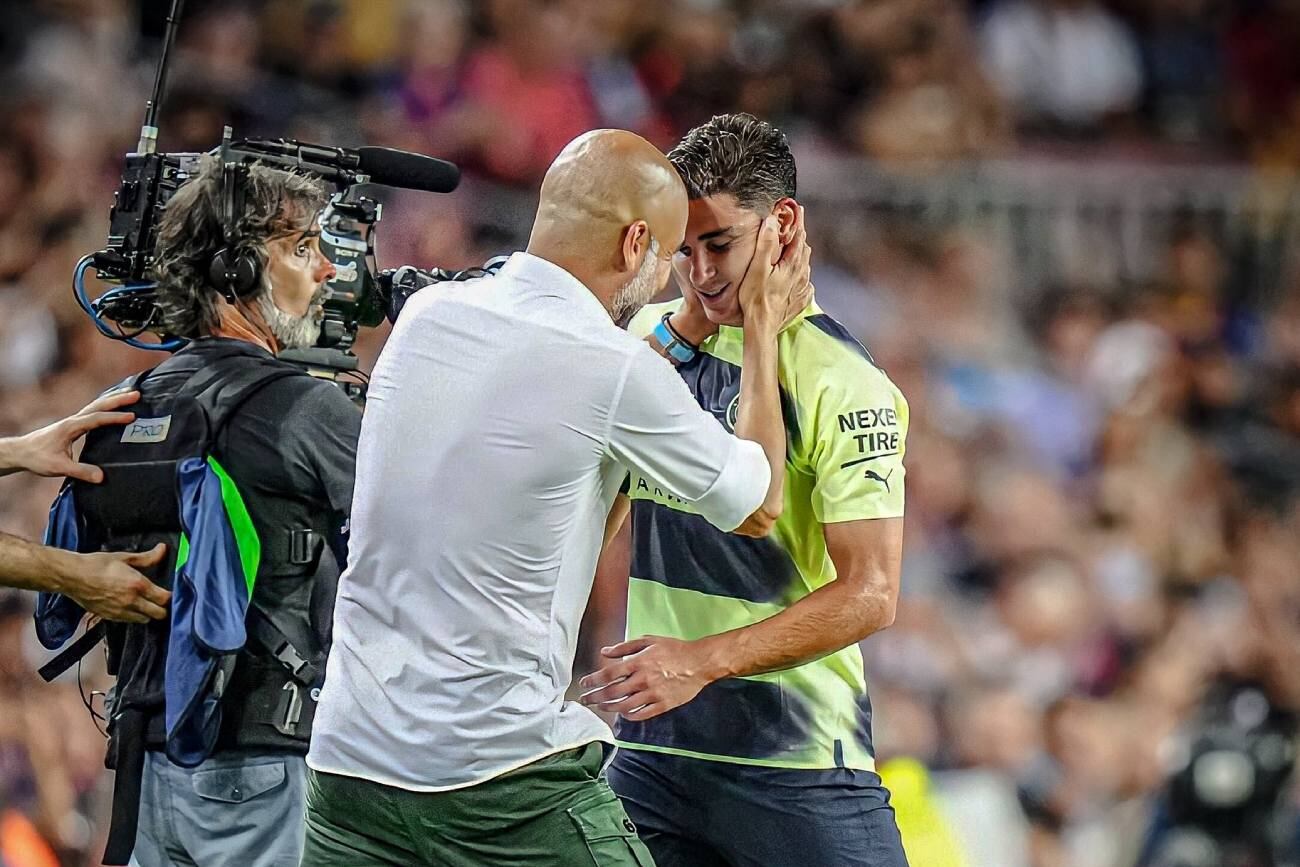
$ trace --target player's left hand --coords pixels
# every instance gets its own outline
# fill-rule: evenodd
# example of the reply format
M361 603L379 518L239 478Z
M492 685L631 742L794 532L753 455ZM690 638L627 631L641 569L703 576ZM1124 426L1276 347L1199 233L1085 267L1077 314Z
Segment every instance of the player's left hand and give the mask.
M646 636L603 648L600 654L609 660L603 667L581 679L578 684L584 691L581 700L583 704L605 711L614 712L631 721L646 720L688 703L715 678L709 676L708 654L703 644L660 636Z

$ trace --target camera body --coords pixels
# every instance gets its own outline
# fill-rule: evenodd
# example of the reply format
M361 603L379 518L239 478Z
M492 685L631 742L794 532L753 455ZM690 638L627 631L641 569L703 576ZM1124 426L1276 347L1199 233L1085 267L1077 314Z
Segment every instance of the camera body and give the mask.
M111 210L109 230L106 249L93 254L93 266L101 280L128 285L138 285L148 282L147 276L153 260L153 253L162 209L175 192L198 171L201 154L193 153L133 153L126 156L122 179Z
M1235 865L1281 865L1293 853L1285 830L1290 812L1283 808L1284 796L1296 764L1297 716L1274 702L1264 684L1226 679L1214 683L1186 740L1165 791L1162 814L1149 857L1143 863L1155 867L1231 867Z

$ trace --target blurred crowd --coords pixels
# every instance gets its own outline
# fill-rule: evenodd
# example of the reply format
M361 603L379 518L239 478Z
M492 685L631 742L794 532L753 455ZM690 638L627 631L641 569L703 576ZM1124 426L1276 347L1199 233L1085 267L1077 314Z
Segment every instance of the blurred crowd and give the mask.
M820 303L857 332L912 403L904 593L896 626L866 642L878 751L917 867L1110 867L1274 864L1248 851L1256 838L1295 842L1300 798L1287 783L1300 696L1300 262L1295 196L1273 195L1274 292L1258 292L1236 241L1244 229L1223 216L1162 222L1146 278L1081 281L1038 269L1025 292L1024 237L989 234L978 220L924 220L905 210L817 206L818 189L806 187ZM457 195L386 194L380 264L465 266L521 246L539 174L571 136L599 125L631 128L662 145L718 111L750 110L787 130L808 178L822 162L858 156L862 165L911 177L989 159L1253 166L1276 195L1300 168L1300 10L1298 0L662 0L189 0L161 117L163 149L209 150L229 123L238 135L405 147L458 160L469 178ZM101 338L73 303L68 285L77 259L102 245L123 153L134 148L168 3L139 0L31 0L7 4L0 76L0 434L23 432L69 412L157 357ZM95 720L107 680L96 657L53 687L38 682L28 598L0 596L0 865L91 864L101 850L108 790ZM1272 766L1282 778L1254 812L1229 810L1240 773L1187 771L1206 737L1258 747L1250 785L1263 792ZM0 480L0 529L37 538L58 483L17 476ZM624 570L599 574L579 674L592 665L591 649L621 634ZM379 328L357 344L366 368L384 341ZM1082 240L1074 258L1105 256Z

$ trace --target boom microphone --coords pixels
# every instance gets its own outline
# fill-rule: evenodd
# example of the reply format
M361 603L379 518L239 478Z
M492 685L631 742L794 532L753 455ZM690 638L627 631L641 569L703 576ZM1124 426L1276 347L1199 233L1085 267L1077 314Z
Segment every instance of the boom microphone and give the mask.
M455 190L460 180L460 170L455 164L433 157L396 149L381 147L362 147L357 150L359 170L369 176L372 183L395 187L440 193L448 193Z

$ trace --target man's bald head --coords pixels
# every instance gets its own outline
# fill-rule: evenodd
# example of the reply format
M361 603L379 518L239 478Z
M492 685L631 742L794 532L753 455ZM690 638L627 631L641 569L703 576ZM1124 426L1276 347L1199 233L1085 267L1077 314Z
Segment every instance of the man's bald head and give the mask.
M538 210L528 250L571 271L605 302L640 270L650 252L651 240L656 240L660 257L666 258L682 244L687 216L686 190L673 166L657 148L641 137L623 130L599 130L583 134L568 144L551 165L542 184ZM666 282L667 268L656 281L656 290Z
M664 242L672 242L679 223L684 234L686 207L685 188L673 166L658 149L641 137L623 130L596 130L575 138L554 160L542 184L538 220L557 221L572 224L585 224L585 228L621 231L637 220L645 220L652 232Z

